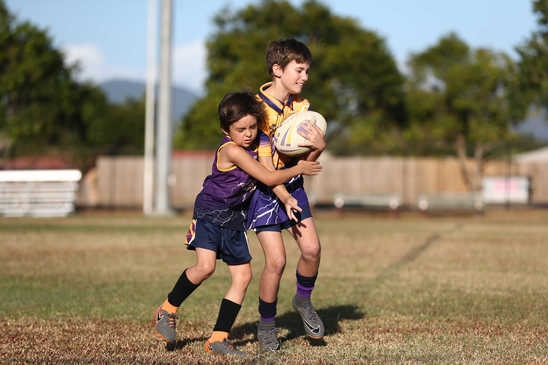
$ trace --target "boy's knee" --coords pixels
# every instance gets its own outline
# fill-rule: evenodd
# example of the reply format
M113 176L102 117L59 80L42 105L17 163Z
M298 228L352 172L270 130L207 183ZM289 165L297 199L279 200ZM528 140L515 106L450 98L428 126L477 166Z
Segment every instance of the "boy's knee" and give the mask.
M302 255L305 260L314 261L319 261L321 256L321 248L319 244L315 245L311 245L305 246L301 252Z

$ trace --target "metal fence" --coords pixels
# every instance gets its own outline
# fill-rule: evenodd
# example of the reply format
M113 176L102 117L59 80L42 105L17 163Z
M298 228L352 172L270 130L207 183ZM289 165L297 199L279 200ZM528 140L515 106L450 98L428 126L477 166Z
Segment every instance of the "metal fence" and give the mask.
M396 194L400 196L402 205L412 207L416 206L420 194L465 193L466 187L460 172L459 164L457 158L444 158L354 157L333 157L326 153L320 159L324 169L320 175L312 177L305 177L305 182L309 195L315 204L332 204L335 194ZM81 192L77 204L84 207L141 208L143 200L143 157L100 157L97 162L96 170L90 172L91 177L84 176ZM172 160L172 175L170 189L170 200L173 207L183 209L191 208L195 197L201 187L204 178L210 173L213 156L212 151L201 153L186 153L174 156ZM531 180L530 204L548 204L548 162L521 162L505 160L492 160L485 163L484 176L526 176ZM474 162L468 161L471 167Z

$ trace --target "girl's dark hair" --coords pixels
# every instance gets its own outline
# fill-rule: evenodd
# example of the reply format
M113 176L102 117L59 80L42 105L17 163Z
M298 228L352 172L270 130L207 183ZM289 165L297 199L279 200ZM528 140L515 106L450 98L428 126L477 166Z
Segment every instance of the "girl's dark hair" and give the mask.
M248 92L232 92L227 94L226 94L220 102L218 108L218 115L221 129L228 133L231 125L247 115L255 116L259 125L261 124L264 118L264 113L262 105L252 93Z
M299 63L312 63L312 55L308 47L303 43L295 39L294 38L279 40L270 42L266 50L266 65L268 73L272 76L273 74L272 67L276 64L280 65L283 69L293 60Z

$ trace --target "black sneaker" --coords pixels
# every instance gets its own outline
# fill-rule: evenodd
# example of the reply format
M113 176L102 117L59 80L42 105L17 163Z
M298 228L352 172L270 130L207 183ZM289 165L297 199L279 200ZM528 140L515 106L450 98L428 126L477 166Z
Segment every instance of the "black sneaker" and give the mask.
M267 322L259 321L257 328L257 337L259 345L259 350L263 352L277 352L281 350L281 344L277 337L277 329L275 326L275 321Z
M324 336L325 330L324 325L321 319L313 307L310 298L304 298L298 295L295 295L292 302L294 308L298 313L301 317L306 334L311 338L315 340L321 340Z

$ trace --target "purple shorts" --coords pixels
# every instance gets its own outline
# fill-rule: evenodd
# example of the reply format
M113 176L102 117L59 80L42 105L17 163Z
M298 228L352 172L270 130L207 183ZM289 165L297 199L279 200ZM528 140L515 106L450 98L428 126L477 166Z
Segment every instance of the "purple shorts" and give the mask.
M289 219L286 213L284 204L280 202L270 188L259 186L254 193L249 206L247 217L247 228L257 231L280 231L291 227L299 223ZM302 211L295 214L300 222L301 221L312 216L307 195L302 185L302 177L298 177L291 180L286 186L289 193L297 200L298 204Z

